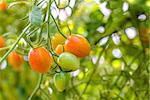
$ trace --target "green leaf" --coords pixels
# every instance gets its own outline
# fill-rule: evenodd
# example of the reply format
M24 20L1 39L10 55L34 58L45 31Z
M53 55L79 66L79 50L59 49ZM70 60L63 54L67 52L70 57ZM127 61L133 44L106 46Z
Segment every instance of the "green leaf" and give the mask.
M37 6L34 6L32 9L31 13L29 15L29 20L31 24L36 25L41 25L42 21L42 13L41 9Z

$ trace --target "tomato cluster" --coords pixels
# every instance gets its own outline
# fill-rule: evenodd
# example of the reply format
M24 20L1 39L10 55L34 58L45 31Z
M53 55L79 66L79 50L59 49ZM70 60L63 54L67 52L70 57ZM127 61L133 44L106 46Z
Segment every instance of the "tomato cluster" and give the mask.
M90 45L88 41L83 36L79 35L73 35L67 36L67 39L65 40L66 39L59 34L55 34L52 40L52 47L55 51L56 54L60 56L57 58L57 62L60 67L61 67L62 71L67 72L73 71L77 70L80 66L80 63L79 58L82 58L88 56L90 52ZM61 91L65 90L65 88L66 82L65 84L66 77L64 73L60 72L61 73L56 73L54 76L54 84L58 91L63 92Z
M80 62L79 58L82 58L88 56L90 52L90 45L89 43L83 36L79 35L66 35L67 39L65 38L60 34L55 34L51 41L52 51L54 50L54 53L50 52L45 48L43 47L33 48L29 51L28 56L29 63L31 67L32 70L39 73L46 73L50 70L54 60L60 70L60 72L56 73L54 76L54 84L58 91L62 92L65 88L69 76L68 73L69 72L77 70L80 66ZM20 69L24 62L23 56L19 54L15 51L14 51L10 53L8 57L8 63L15 69ZM0 47L4 47L5 46L5 42L4 38L0 37ZM57 55L57 58L53 57Z

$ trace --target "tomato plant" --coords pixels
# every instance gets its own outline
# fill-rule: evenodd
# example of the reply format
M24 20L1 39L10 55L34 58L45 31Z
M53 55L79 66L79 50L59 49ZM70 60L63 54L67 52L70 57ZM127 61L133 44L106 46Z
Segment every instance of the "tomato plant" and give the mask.
M65 51L70 52L77 56L78 57L84 57L89 55L90 51L90 45L88 41L82 36L81 35L78 35L74 36L69 36L65 43L64 47L65 49Z
M40 48L36 48L31 50L29 53L28 58L29 56L29 62L31 66L32 70L33 70L40 73L45 73L49 71L51 67L52 63L52 58L50 54L45 48L41 47Z
M149 66L150 50L149 46L150 42L149 36L150 18L149 20L150 0L1 0L0 3L0 100L46 100L122 100L148 100L149 96L149 74L150 70ZM11 69L20 70L22 71L15 71Z

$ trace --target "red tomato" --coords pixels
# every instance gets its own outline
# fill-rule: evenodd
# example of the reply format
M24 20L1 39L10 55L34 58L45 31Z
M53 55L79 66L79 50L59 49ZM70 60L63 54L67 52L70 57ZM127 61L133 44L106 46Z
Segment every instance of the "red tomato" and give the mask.
M84 57L89 55L90 51L90 45L88 41L87 42L86 38L80 35L75 35L77 36L69 36L64 45L65 51L65 52L69 52L77 56L78 57Z
M51 67L52 63L52 57L48 51L48 50L43 47L38 47L40 48L36 48L32 50L31 50L28 57L29 57L29 63L31 66L32 70L33 70L40 73L44 73L48 72Z
M18 53L13 51L13 52L10 53L8 57L8 63L15 69L20 69L24 62L23 56L19 54Z

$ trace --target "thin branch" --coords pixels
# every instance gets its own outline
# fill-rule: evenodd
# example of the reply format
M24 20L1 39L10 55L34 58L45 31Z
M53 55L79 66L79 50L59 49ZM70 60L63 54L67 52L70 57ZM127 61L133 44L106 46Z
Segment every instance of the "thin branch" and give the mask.
M54 16L50 14L58 30L61 35L66 39L68 38L63 34L59 28L59 27L54 17L52 17Z
M88 81L83 91L79 97L78 100L80 100L82 96L86 91L89 85L94 74L99 64L99 61L102 55L106 48L108 43L109 43L109 39L106 44L105 45L105 46L102 51L101 51L99 55L96 63L92 65L94 65L95 66L93 71L90 76ZM93 63L93 62L92 61L92 63Z
M16 41L8 51L0 60L0 64L1 63L5 60L3 59L7 59L6 58L14 49L20 40L25 34L25 32L29 29L30 25L30 24L27 26L26 27L22 32Z
M43 74L40 74L38 82L35 88L29 97L28 100L31 100L33 97L37 92L40 88L41 82L42 84Z

